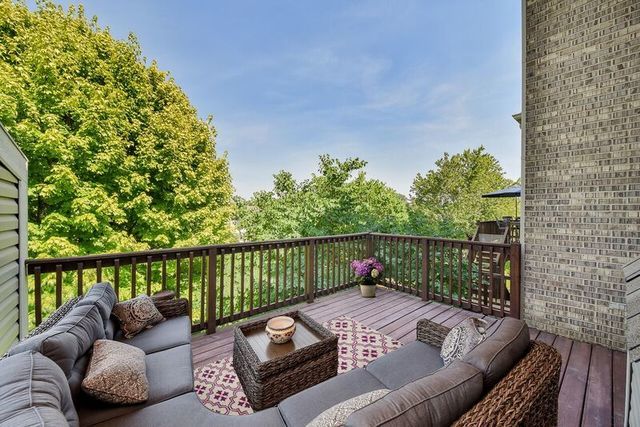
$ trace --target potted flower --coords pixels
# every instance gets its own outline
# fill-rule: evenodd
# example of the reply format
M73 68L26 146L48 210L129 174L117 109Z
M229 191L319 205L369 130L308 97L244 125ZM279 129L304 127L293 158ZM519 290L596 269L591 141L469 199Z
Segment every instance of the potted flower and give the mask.
M360 286L361 293L363 297L375 297L376 288L376 284L380 282L384 268L380 261L379 261L374 257L352 261L351 266L352 269L355 274Z

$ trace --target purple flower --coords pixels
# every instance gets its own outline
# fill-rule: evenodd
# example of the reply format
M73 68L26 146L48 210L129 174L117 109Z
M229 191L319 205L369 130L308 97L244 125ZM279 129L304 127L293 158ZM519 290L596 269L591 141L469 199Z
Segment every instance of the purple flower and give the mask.
M356 276L364 278L368 277L375 278L380 277L380 275L384 270L383 264L374 257L358 260L353 260L351 263L351 268L356 275ZM374 269L378 272L373 277L371 273Z

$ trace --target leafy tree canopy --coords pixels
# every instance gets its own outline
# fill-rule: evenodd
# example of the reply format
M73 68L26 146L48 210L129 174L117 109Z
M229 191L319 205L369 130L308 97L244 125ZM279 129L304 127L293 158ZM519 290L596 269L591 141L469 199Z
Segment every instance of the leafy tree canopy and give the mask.
M453 155L446 154L436 162L436 169L428 171L425 175L418 174L414 180L411 190L411 222L415 232L420 234L464 238L473 235L478 221L497 219L506 215L514 215L514 199L491 199L480 198L483 194L516 184L504 176L504 172L497 159L487 152L484 146L474 149L466 149L461 153Z
M133 35L126 41L115 40L107 30L99 27L96 19L86 19L81 6L66 11L48 1L40 1L32 13L24 3L0 0L0 119L30 160L29 194L30 256L56 256L176 246L231 240L232 190L227 159L216 154L214 129L210 120L202 121L188 99L169 74L158 69L155 63L147 64Z
M298 183L289 172L282 171L274 175L274 186L272 190L257 192L248 200L238 199L238 226L246 240L262 240L278 238L340 234L368 231L391 232L399 233L405 231L409 219L406 201L404 197L380 181L367 178L364 169L366 162L357 158L341 161L323 154L320 158L318 173Z

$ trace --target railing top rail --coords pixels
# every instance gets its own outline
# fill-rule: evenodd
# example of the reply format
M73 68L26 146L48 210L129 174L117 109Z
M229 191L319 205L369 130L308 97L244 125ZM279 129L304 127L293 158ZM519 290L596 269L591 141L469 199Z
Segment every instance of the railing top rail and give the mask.
M152 256L152 257L180 253L198 252L207 251L211 249L221 249L242 248L280 245L284 244L305 243L311 241L320 242L338 239L364 237L371 233L355 233L351 234L347 234L327 236L315 236L298 238L264 241L258 241L231 243L186 247L147 250L117 253L96 254L77 256L53 258L45 258L27 259L25 264L49 265L90 262L110 260L125 258L132 258Z
M370 235L377 237L387 237L396 238L413 239L426 240L438 242L461 244L465 244L473 246L481 246L499 248L510 248L512 244L504 243L495 243L467 240L453 239L433 237L426 236L410 235L406 235L390 234L371 232Z

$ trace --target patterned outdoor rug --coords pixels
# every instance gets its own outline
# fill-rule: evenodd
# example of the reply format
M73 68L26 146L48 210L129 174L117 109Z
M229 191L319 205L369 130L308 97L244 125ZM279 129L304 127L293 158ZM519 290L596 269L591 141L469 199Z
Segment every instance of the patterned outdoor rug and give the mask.
M357 368L364 367L370 362L383 355L400 347L400 343L390 337L368 327L359 322L344 316L341 316L323 324L338 337L338 374ZM199 398L206 407L214 412L229 415L245 415L253 412L243 391L232 364L232 358L228 357L208 364L194 371L195 390Z

